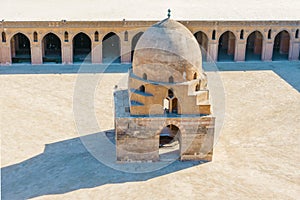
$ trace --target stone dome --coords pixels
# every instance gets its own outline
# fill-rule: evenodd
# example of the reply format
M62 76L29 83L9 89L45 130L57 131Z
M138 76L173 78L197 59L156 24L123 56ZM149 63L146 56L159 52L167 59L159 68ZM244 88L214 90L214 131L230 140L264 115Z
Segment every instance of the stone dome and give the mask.
M194 36L185 26L178 22L168 18L155 24L144 32L137 44L134 53L132 67L135 75L148 80L159 82L171 82L170 79L174 82L184 82L200 77L202 73L202 58L199 46Z

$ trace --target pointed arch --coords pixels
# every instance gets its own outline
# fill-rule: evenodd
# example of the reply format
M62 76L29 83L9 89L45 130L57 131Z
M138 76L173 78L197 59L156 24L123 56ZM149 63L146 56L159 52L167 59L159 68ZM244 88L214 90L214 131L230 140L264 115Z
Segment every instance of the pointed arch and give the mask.
M218 61L233 61L234 59L235 52L235 48L236 38L233 32L229 31L226 31L221 35L219 39L218 50Z
M33 33L33 38L34 42L38 42L38 35L36 31Z
M194 81L196 78L197 80L197 73L195 72L193 76Z
M42 45L43 59L43 63L51 62L60 63L61 63L62 59L61 42L60 38L55 34L51 32L45 35L42 40Z
M120 58L120 39L118 35L113 32L110 32L103 37L102 44L102 61L105 62L116 62L120 63L121 59Z
M216 30L213 30L212 35L212 40L215 40L216 38Z
M86 34L82 32L80 32L73 37L73 42L72 40L73 46L73 62L91 62L91 41L90 37Z
M3 30L2 35L2 42L5 43L6 41L6 34Z
M159 160L162 161L167 160L167 161L172 157L176 159L180 159L181 153L182 155L181 138L182 138L181 131L177 126L173 124L170 124L164 127L160 130L158 135L157 135L159 143Z
M141 92L145 92L145 86L143 85L142 84L139 88L140 93Z
M261 60L262 56L262 52L263 36L261 32L259 31L254 31L247 37L246 48L246 53L245 60Z
M273 47L273 51L272 60L288 60L289 51L290 35L287 30L281 30L275 37Z
M127 29L124 33L124 41L128 41L128 32Z
M169 98L173 98L174 97L174 93L172 89L169 89L168 92L168 96Z
M194 36L196 39L199 45L201 50L202 56L203 61L206 61L207 56L208 44L208 39L207 35L203 32L201 31L199 31L195 33Z
M135 48L137 44L138 40L139 40L143 33L144 32L140 32L136 34L133 38L131 42L131 61L133 61L133 59Z
M272 30L270 28L268 31L268 39L271 39Z
M240 39L244 39L244 31L243 28L240 32Z
M99 41L99 32L97 31L95 31L94 36L94 41L97 42Z
M11 55L12 63L30 63L31 61L31 47L29 38L24 34L22 33L17 33L10 39Z
M147 80L147 74L145 73L143 73L143 79L146 80Z
M67 42L69 41L69 35L67 31L65 31L64 34L64 41Z
M195 91L200 91L200 84L198 83L195 87Z

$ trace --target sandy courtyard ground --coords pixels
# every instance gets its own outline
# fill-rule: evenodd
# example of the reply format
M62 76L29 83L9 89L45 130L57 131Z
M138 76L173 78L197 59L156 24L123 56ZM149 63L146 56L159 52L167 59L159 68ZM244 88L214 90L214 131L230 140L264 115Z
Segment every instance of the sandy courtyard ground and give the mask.
M214 151L213 161L198 165L178 162L160 170L143 174L136 174L121 172L110 168L99 162L87 152L80 140L76 128L73 111L73 100L75 83L78 78L78 74L12 74L0 75L1 107L1 160L2 176L1 180L2 192L1 199L25 199L29 198L44 199L223 199L300 199L300 104L299 83L295 78L293 87L272 70L236 70L220 72L225 92L225 104L226 108L224 125ZM113 89L124 77L124 73L103 73L95 91L94 107L96 117L100 127L87 127L88 133L93 134L101 131L113 129ZM293 66L290 77L300 72L299 61L288 65ZM85 75L88 76L97 76L97 74Z

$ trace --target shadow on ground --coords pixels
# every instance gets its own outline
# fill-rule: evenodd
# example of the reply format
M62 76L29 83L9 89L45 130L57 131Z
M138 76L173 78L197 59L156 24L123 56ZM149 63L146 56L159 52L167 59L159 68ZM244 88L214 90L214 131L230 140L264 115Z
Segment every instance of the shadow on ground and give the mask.
M0 66L0 75L11 74L65 74L88 73L126 73L131 66L131 64L118 64L114 63L110 64L87 64L83 63L81 64L74 64L70 65L58 64L45 64L41 65L21 64L16 64L8 66ZM270 62L256 61L248 61L246 62L226 62L208 63L204 62L203 64L205 71L211 71L216 65L219 71L244 71L267 70L271 70L278 75L293 87L300 92L300 61L274 61Z
M103 164L93 157L86 149L79 138L72 139L46 145L45 149L43 153L20 163L2 168L2 175L1 179L2 185L2 192L1 197L3 200L8 199L26 199L51 194L60 194L84 188L92 188L106 184L110 184L137 181L143 181L177 171L198 165L205 162L199 162L193 161L185 162L175 161L170 165L162 169L146 173L128 173L116 170L113 169ZM90 137L94 138L96 134L106 134L102 132L89 135L83 137ZM107 136L109 140L112 140L111 136Z
M124 73L128 72L128 68L132 65L130 64L118 64L114 63L100 64L80 63L76 63L74 64L69 65L61 64L46 64L38 65L24 64L20 64L4 65L0 66L0 74L66 74L87 73Z
M252 62L250 61L248 62L228 62L208 63L204 63L203 66L206 72L207 71L214 71L216 67L214 66L217 66L218 70L221 71L251 71L270 70L277 74L279 76L299 92L300 92L300 62L298 61L276 61L268 62L256 61Z

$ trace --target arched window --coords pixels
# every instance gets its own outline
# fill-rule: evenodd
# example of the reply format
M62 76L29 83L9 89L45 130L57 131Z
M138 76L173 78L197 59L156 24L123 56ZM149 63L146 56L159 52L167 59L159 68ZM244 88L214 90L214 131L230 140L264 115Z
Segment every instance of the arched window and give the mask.
M169 108L170 104L170 100L167 98L165 98L163 102L163 108L165 113L169 113L169 110L170 106Z
M37 32L35 32L33 33L34 41L34 42L38 42L38 36Z
M168 96L169 98L173 98L174 96L173 90L171 89L169 89L168 92Z
M64 36L64 41L67 42L68 42L68 33L69 32L65 31Z
M139 91L141 92L145 92L145 86L143 85L139 87Z
M170 76L169 79L169 83L174 83L174 79L173 76Z
M178 100L179 99L176 98L172 99L172 108L171 112L177 114L178 112Z
M197 73L194 73L193 78L193 79L197 79Z
M6 42L6 33L4 32L2 32L2 42Z
M124 40L127 41L128 41L128 31L125 31L124 36Z
M143 79L147 80L147 74L145 72L143 75Z
M241 30L240 35L240 39L244 39L244 30Z
M269 29L268 34L268 39L271 39L271 29Z
M295 38L299 38L299 29L297 29L295 34Z
M212 35L212 40L215 40L216 38L216 30L213 30Z
M97 30L94 35L95 41L96 42L100 41L99 40L99 34Z
M195 91L200 91L200 85L198 83L195 88Z

